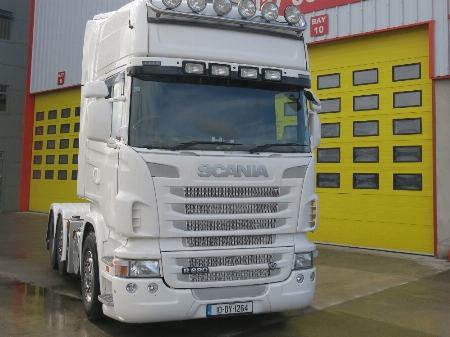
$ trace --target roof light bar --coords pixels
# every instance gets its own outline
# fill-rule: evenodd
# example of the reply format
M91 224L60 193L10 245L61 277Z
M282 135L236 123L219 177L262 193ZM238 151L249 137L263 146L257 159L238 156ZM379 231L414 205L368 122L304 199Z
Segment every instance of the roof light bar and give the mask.
M271 2L267 2L262 6L261 10L261 14L264 19L269 22L272 21L276 20L278 18L278 14L279 12L278 7L275 3Z

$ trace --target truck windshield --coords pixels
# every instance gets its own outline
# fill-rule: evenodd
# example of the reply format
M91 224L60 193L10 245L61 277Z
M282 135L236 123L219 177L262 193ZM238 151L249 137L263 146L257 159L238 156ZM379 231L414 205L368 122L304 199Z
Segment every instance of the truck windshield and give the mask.
M278 152L282 153L301 152L310 152L306 100L301 88L285 84L215 78L204 78L188 76L162 75L145 75L133 77L131 92L131 106L129 128L129 145L140 148L177 150L184 148L199 150L209 150L263 152Z

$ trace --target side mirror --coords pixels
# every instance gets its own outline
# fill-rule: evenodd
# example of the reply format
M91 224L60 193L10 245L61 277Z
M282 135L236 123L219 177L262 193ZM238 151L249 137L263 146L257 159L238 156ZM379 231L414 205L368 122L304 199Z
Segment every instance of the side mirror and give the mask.
M304 92L306 97L310 104L311 109L317 113L320 113L321 111L321 101L313 91L309 89L304 89Z
M311 136L311 148L314 149L319 147L321 142L321 124L320 119L318 115L315 111L309 111L309 128Z
M84 85L83 90L83 96L86 98L105 98L109 93L108 89L104 81L93 81L92 82L88 82Z
M87 139L95 141L103 142L107 142L111 135L112 109L112 104L103 99L103 100L94 101L89 103L87 107L86 120L86 128L85 130Z

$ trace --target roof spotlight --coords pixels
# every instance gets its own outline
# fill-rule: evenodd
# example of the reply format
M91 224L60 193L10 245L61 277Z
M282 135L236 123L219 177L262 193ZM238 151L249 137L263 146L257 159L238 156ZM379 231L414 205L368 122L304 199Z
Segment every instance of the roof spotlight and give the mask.
M182 0L162 0L163 4L169 9L174 9L178 7L181 4Z
M213 3L213 7L215 11L217 14L222 16L227 14L231 11L232 7L232 5L231 0L214 0Z
M206 0L188 0L187 5L188 3L188 7L194 12L197 13L201 12L206 8L207 4Z
M289 24L294 25L299 23L301 19L301 13L298 7L294 6L295 5L291 5L285 8L284 16L286 20Z
M250 19L255 15L256 11L256 6L253 0L241 0L238 5L238 11L242 18L246 19Z
M275 3L271 2L267 2L262 6L261 10L261 14L264 19L269 22L277 19L278 17L278 7Z

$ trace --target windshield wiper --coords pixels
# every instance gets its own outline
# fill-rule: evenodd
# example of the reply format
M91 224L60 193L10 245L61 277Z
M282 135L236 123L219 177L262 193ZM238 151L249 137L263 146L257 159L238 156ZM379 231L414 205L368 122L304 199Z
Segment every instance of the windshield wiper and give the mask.
M259 151L267 149L271 147L280 146L299 146L306 147L309 145L304 145L296 143L267 143L269 144L260 145L250 150L249 151L250 154L252 154Z
M204 144L223 145L233 145L231 146L238 145L243 145L239 143L224 142L222 141L192 141L190 142L182 143L171 148L172 151L174 151L186 148L197 145Z

